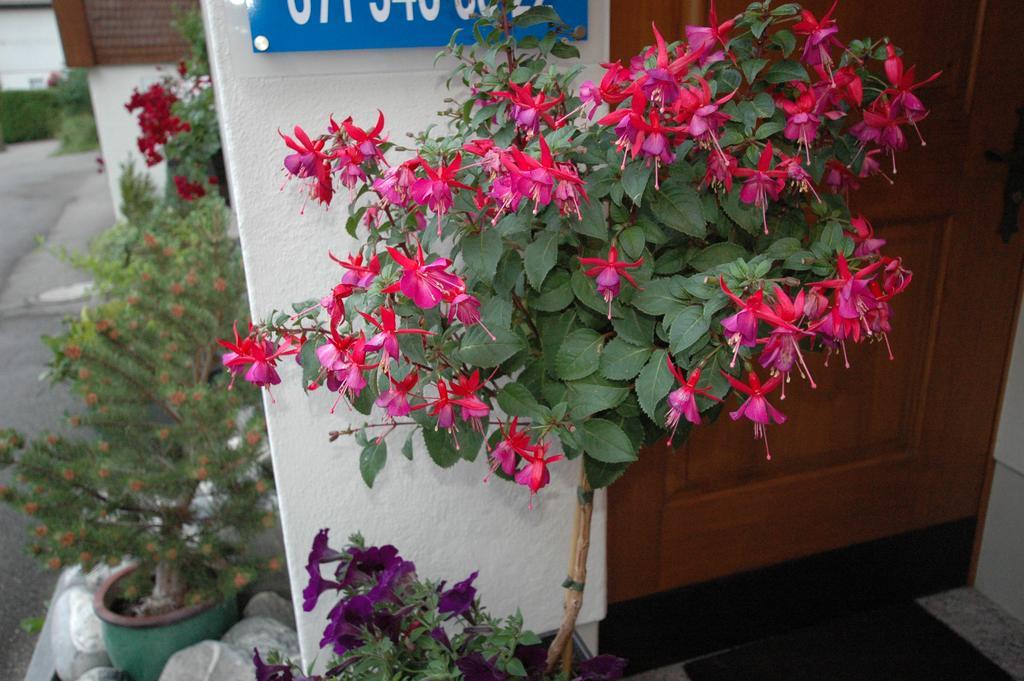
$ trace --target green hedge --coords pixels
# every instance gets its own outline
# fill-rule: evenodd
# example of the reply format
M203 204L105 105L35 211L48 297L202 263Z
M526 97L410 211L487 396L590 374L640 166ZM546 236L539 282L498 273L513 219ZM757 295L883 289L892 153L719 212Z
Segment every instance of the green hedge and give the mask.
M51 90L0 91L0 121L5 142L12 143L51 138L55 136L60 127L61 109L55 93Z

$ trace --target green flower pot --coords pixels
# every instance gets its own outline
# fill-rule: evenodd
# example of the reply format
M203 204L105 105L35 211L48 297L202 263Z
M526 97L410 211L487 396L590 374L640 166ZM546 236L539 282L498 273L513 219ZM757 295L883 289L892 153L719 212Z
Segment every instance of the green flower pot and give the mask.
M182 609L156 616L131 617L112 612L109 607L118 595L118 582L137 569L132 566L113 574L95 594L94 609L102 624L102 633L109 657L114 667L128 674L133 681L157 681L168 659L176 652L204 640L217 639L238 620L237 600L234 595L219 603L209 603Z

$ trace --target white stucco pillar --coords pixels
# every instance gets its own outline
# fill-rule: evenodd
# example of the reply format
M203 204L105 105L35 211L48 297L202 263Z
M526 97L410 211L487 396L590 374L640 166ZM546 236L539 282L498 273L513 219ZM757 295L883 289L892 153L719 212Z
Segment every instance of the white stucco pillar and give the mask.
M496 480L484 486L485 462L461 463L449 471L435 467L419 442L412 463L398 454L404 435L391 446L388 463L372 490L365 487L358 472L358 447L349 438L330 444L326 433L363 418L341 407L334 416L327 414L333 394L303 395L297 367L286 361L282 383L266 406L293 595L298 595L305 583L304 565L311 540L318 527L330 527L336 544L354 531L362 531L370 543L394 543L425 577L460 579L477 568L483 601L495 614L510 614L520 607L528 625L538 631L555 628L562 614L562 593L575 493L576 463L563 464L553 471L553 484L542 492L540 504L530 512L525 490ZM424 129L442 107L445 62L433 69L434 48L315 53L253 54L244 0L202 0L228 173L244 254L252 311L258 319L293 302L323 295L339 280L339 269L327 259L327 249L345 255L355 245L344 231L344 195L327 211L304 203L296 187L284 187L282 160L286 150L276 132L298 124L310 131L322 131L331 112L338 120L351 114L360 126L374 123L378 107L386 115L386 130L394 140L404 141L406 132ZM599 494L595 506L590 566L582 624L599 621L606 613L605 498ZM587 64L603 62L608 54L608 0L590 0L590 39L581 46ZM299 629L304 661L316 658L326 607L306 616L298 599Z

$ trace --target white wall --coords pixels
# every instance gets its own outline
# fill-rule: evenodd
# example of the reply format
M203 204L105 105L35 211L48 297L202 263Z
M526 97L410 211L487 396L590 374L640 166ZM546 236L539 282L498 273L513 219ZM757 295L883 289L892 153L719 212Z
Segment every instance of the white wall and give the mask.
M159 191L163 191L166 175L166 168L164 162L148 169L137 145L139 130L135 115L128 112L125 107L134 88L144 89L162 78L163 72L157 69L170 69L170 65L151 65L100 66L89 69L89 84L102 156L105 162L107 179L114 206L120 217L121 195L119 185L122 164L132 159L137 170L145 170L153 180Z
M18 9L0 9L0 87L6 90L31 89L45 86L50 73L63 70L65 66L63 51L55 16L51 7Z
M987 513L976 581L976 587L1018 618L1024 621L1024 313L1019 318L1003 402L995 449L996 464Z
M529 626L541 631L555 627L562 614L560 585L566 574L568 542L575 499L576 465L557 466L552 486L542 492L540 505L530 512L524 490L498 481L483 486L484 463L461 464L450 470L436 469L420 446L410 464L398 454L402 439L395 439L387 467L372 490L366 489L358 473L358 449L350 439L328 444L326 431L346 426L354 416L342 407L334 417L327 414L332 395L303 396L295 365L286 361L284 383L275 390L276 403L266 404L293 593L298 595L305 583L304 562L316 529L329 526L336 543L348 534L360 529L371 543L394 543L428 577L458 579L478 568L484 603L500 614L521 608ZM272 308L323 294L338 280L338 268L327 260L327 249L344 254L354 245L344 232L344 195L327 213L311 205L300 215L303 202L293 186L282 191L284 148L276 132L298 123L311 131L323 130L330 112L337 117L352 114L357 122L371 124L379 107L387 116L387 129L394 139L403 139L405 132L424 128L443 104L442 75L430 69L435 49L301 54L252 54L244 6L223 0L203 0L230 186L239 224L253 314L263 318ZM595 511L590 574L581 622L596 622L605 615L605 499L599 495ZM591 0L591 39L585 49L585 60L593 65L607 57L608 0ZM303 657L307 662L316 656L326 608L311 615L299 614Z

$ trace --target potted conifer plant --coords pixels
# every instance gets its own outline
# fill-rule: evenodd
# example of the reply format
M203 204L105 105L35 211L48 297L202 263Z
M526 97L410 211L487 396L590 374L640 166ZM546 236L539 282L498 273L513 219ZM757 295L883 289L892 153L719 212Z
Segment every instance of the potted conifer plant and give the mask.
M78 564L86 570L98 565L121 566L96 593L95 606L111 661L137 681L156 681L170 654L205 638L218 638L237 618L236 592L250 582L260 569L278 567L245 555L246 541L264 526L273 525L272 478L264 462L264 429L257 391L246 388L230 391L213 336L216 330L245 309L244 281L237 244L227 233L228 216L221 200L209 197L193 204L187 213L149 200L152 210L143 218L138 210L126 211L142 223L119 225L103 237L91 266L104 302L67 322L63 334L46 340L53 350L51 376L81 398L84 410L68 417L78 433L72 437L48 435L27 443L11 430L0 434L0 463L11 468L17 483L0 490L1 499L28 515L35 526L30 550L52 569Z
M870 342L886 352L894 299L911 283L911 274L849 202L852 193L871 177L886 177L928 111L915 92L922 84L889 39L845 40L830 11L820 17L794 3L753 2L743 13L719 22L712 3L710 26L687 26L685 40L669 42L654 28L652 44L627 63L607 63L598 82L575 83L581 67L557 68L551 62L579 56L553 8L501 0L480 18L468 47L454 39L446 52L455 63L446 123L416 137L413 149L398 149L386 136L384 114L375 121L327 117L324 131L311 135L299 127L285 136L284 168L315 202L349 198L348 232L360 240L357 252L333 258L340 268L337 285L317 298L271 314L246 336L227 343L226 366L262 387L280 382L275 365L281 356L299 353L305 390L327 389L368 417L365 423L330 435L355 435L363 478L371 486L387 460L389 439L421 437L434 463L445 468L484 456L493 474L528 489L530 504L554 476L575 476L579 483L564 620L547 654L546 669L568 671L567 652L586 582L593 490L613 484L648 445L665 438L678 445L693 428L727 413L733 421L745 421L769 460L768 432L787 421L776 401L790 380L814 381L814 351L836 356L832 371L843 370L847 344ZM553 28L544 38L520 32L542 23ZM401 450L412 457L410 438Z

